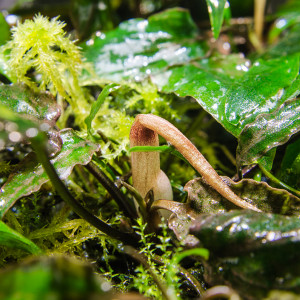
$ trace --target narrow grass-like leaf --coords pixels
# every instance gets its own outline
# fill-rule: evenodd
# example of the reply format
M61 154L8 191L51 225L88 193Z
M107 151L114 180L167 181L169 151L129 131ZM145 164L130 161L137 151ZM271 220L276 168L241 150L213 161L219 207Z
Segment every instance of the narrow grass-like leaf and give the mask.
M101 106L104 102L106 98L109 94L111 92L116 88L119 87L115 84L113 83L104 87L97 99L92 105L90 113L86 119L85 118L85 123L87 126L87 130L89 134L91 134L92 124L92 122L100 108L101 108Z
M212 29L214 38L217 39L219 35L222 25L224 17L224 10L227 0L206 0L207 5Z
M41 254L42 252L40 248L31 241L5 224L4 222L0 221L0 245L3 246L16 249L21 249L27 252L34 254Z

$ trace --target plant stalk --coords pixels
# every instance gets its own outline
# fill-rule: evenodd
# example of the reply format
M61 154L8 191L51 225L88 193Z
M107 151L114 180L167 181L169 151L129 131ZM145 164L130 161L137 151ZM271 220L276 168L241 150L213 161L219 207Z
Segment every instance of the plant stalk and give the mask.
M42 165L46 172L51 182L56 190L63 200L71 206L75 213L79 215L82 218L88 221L92 225L98 229L112 238L122 241L124 244L137 245L139 238L135 235L127 234L115 229L98 218L92 214L77 202L70 193L66 187L63 182L59 177L55 169L51 163L49 159L47 154L47 150L45 146L44 141L36 137L31 139L31 143L33 148L34 149L38 159Z
M209 163L205 158L191 142L191 141L184 136L176 127L164 119L154 115L148 114L141 114L136 117L135 122L135 126L153 131L160 135L173 145L188 161L202 176L209 185L210 185L223 196L230 201L236 205L243 208L247 209L251 209L255 211L262 211L254 206L248 203L235 194L226 184Z

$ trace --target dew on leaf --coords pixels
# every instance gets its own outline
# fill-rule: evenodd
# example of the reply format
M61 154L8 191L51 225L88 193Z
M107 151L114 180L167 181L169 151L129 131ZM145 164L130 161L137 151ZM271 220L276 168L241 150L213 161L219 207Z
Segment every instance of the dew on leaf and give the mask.
M5 125L5 130L9 132L12 132L18 130L18 125L15 123L11 122L7 122Z
M26 135L27 137L31 138L35 137L38 133L38 130L35 128L29 128L28 130L27 128Z
M276 22L275 26L280 29L281 27L282 29L285 25L286 27L287 21L286 19L280 19Z
M10 132L8 136L11 142L19 142L22 138L22 137L21 133L17 131L12 131L14 132Z

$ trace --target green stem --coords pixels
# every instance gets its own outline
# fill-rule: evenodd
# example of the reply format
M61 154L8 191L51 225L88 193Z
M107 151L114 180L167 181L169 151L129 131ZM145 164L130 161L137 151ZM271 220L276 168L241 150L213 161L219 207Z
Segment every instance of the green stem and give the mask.
M107 177L105 173L100 169L92 162L91 162L86 165L86 167L95 177L105 188L110 194L117 203L119 207L124 213L126 215L133 218L136 218L137 216L136 212L133 207L120 191L111 180Z
M138 238L133 235L124 233L113 228L92 214L77 202L70 193L62 181L59 177L55 169L51 163L49 159L47 154L47 150L43 140L41 140L38 135L36 138L31 139L32 146L36 153L38 159L41 163L47 174L51 182L63 200L71 206L75 213L79 215L82 218L88 221L92 225L98 229L112 238L119 240L126 244L132 244L136 245L138 242Z
M187 163L189 163L182 154L178 151L172 146L168 145L163 145L161 146L135 146L130 148L129 151L130 152L146 152L157 151L161 152L170 153L176 156L181 159Z
M146 222L147 216L147 212L145 202L141 195L139 193L135 188L124 181L122 180L120 180L120 182L134 197L138 203L140 211L140 213L144 221L145 222Z
M158 275L152 268L147 261L147 258L142 254L137 251L137 250L130 246L124 246L123 250L126 254L130 256L136 260L140 263L148 270L152 277L154 281L157 285L161 292L164 298L168 300L176 300L177 298L172 295L170 295L169 290L163 278L159 277Z
M268 171L261 165L259 163L259 167L264 175L266 176L272 181L285 189L298 196L299 198L300 196L300 191L297 190L284 183L281 181L276 177Z

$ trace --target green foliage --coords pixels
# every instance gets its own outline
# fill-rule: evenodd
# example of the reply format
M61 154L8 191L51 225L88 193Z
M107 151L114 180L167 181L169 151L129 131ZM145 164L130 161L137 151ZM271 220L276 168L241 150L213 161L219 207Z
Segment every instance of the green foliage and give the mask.
M0 13L0 29L1 33L0 38L0 45L1 45L5 44L8 41L10 37L10 33L9 26L6 21L2 13Z
M68 23L36 14L11 29L11 41L5 20L0 18L0 27L3 37L0 55L0 79L7 84L0 84L0 178L2 186L0 192L0 257L1 267L13 262L20 264L28 253L39 253L40 249L50 256L56 253L67 253L94 262L94 272L104 274L115 289L124 292L135 290L152 299L201 298L206 283L231 285L243 294L271 295L270 287L299 291L299 199L285 190L299 194L299 108L300 81L299 76L299 4L293 0L278 12L265 49L255 53L248 37L239 25L227 24L226 30L221 31L227 1L207 1L214 39L212 43L209 27L198 30L199 12L193 11L193 19L188 11L181 8L172 8L153 15L149 12L161 9L168 1L72 1L71 11L63 11L60 18ZM195 172L171 144L154 148L161 153L161 167L170 177L174 191L173 213L170 224L162 222L161 227L153 232L124 205L132 208L133 197L122 183L130 184L129 132L135 116L141 113L151 113L168 119L188 136L218 172L233 176L237 167L243 175L250 178L235 182L224 177L225 181L234 192L263 210L260 215L242 211L226 212L235 208L202 180L195 178ZM24 278L25 270L0 273L6 281L0 280L0 295L20 274L20 284L15 287L24 293L24 286L32 291L43 290L39 297L49 296L53 273L64 277L66 286L80 292L88 285L95 287L90 272L86 277L74 276L59 267L55 258L51 263L40 260L25 268L30 276ZM147 15L147 19L140 18L123 21L123 7L137 8L135 15ZM48 170L53 164L56 180L50 175L54 188L63 187L65 194L55 192L37 156ZM69 207L64 201L66 193L77 205ZM149 192L145 211L150 211L153 199ZM126 251L121 242L132 245L134 256ZM186 250L180 239L190 240L192 249ZM284 190L271 187L281 182L270 173L275 173L282 182ZM102 232L97 227L100 221L110 229ZM82 50L71 40L73 36L80 39ZM196 280L184 267L195 268ZM34 7L36 1L18 1ZM35 285L27 280L42 277ZM51 165L44 152L47 144ZM263 174L275 182L266 183ZM61 260L74 271L73 264ZM37 155L31 152L30 140ZM241 9L245 2L236 1ZM122 22L113 29L119 17ZM84 216L75 207L87 212ZM234 12L235 1L230 1ZM154 151L147 146L143 151ZM112 232L122 233L117 238ZM191 227L193 219L199 220ZM277 271L280 276L272 278ZM71 28L71 36L66 33Z
M212 29L214 38L218 39L221 28L223 21L224 15L224 11L226 3L226 1L228 6L228 4L227 0L220 0L216 1L212 0L206 0L207 5Z
M21 249L27 252L34 254L41 254L42 252L34 243L17 232L8 227L4 222L0 221L0 245L5 247Z
M140 253L145 254L149 267L168 288L169 295L173 295L173 299L177 299L180 293L180 281L177 274L179 265L175 262L173 258L181 249L179 248L174 249L172 245L167 226L163 221L161 227L162 232L158 237L160 244L154 244L151 240L154 234L147 234L145 232L147 224L143 224L142 219L138 219L136 229L137 233L141 236L141 248ZM137 288L139 292L147 297L157 299L163 299L161 292L153 280L152 274L144 267L141 265L136 268L136 275L133 279L132 287ZM160 257L160 264L155 263L155 253L157 249L161 250L162 254Z
M175 93L182 97L191 96L233 135L243 140L244 128L252 127L257 146L247 153L247 157L240 154L238 163L254 163L273 147L277 146L285 141L299 130L298 125L294 124L293 120L299 118L298 111L284 103L300 93L297 77L299 72L299 54L291 52L287 56L273 55L272 59L258 59L252 62L246 59L239 59L238 63L234 58L228 61L228 57L212 56L207 59L203 59L207 45L196 40L197 34L195 26L191 20L187 21L187 12L175 8L151 17L147 21L133 20L123 23L116 29L103 36L95 37L89 45L83 45L84 56L93 64L99 78L104 78L120 83L126 80L145 81L149 75L153 84L156 85L157 89L165 93ZM270 135L269 128L275 126L270 122L261 122L264 116L271 121L275 112L281 108L281 104L285 104L286 113L291 115L287 119L288 126L280 126L274 134ZM164 22L165 18L174 22L167 22L163 31L157 29L157 22ZM183 40L182 33L178 28L189 28ZM261 135L261 130L268 132L268 136ZM164 52L167 45L168 55Z
M42 15L38 14L31 20L27 20L23 23L12 29L12 40L5 44L2 50L7 56L7 65L9 77L15 82L23 82L36 91L44 91L48 89L55 95L58 93L63 97L67 99L72 106L74 111L78 113L79 107L81 112L78 117L87 113L88 108L84 93L79 84L78 77L81 73L83 69L83 65L81 55L79 50L66 34L63 28L67 25L56 18L50 20ZM32 78L32 69L41 76L36 76L37 80Z

